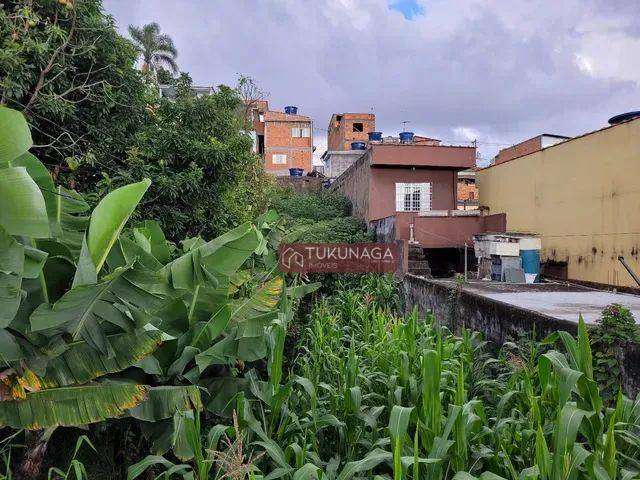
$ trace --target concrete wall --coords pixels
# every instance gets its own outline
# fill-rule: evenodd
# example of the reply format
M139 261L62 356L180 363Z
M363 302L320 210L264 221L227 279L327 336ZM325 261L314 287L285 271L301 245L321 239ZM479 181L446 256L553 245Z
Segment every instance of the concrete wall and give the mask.
M428 312L433 312L437 321L457 332L463 327L476 331L482 332L485 338L498 346L507 341L517 341L519 333L534 332L539 340L558 330L564 330L576 334L577 323L557 319L535 312L518 308L468 292L459 292L430 280L408 274L404 276L403 283L407 312L411 312L415 306L423 317ZM636 395L640 390L640 348L636 345L626 350L623 355L626 376L623 380L623 390L629 395Z
M489 208L491 213L507 213L507 230L536 233L542 236L542 261L567 262L568 278L621 286L637 286L616 258L621 254L636 272L640 272L640 120L634 120L566 141L548 148L477 172L480 198L480 204Z
M368 211L369 213L371 170L370 163L370 152L368 152L353 163L332 185L330 190L339 192L350 200L352 204L352 214L367 221L369 220Z
M318 193L322 192L324 179L323 178L303 176L302 177L280 176L275 179L280 187L291 187L297 193L309 194L314 193Z

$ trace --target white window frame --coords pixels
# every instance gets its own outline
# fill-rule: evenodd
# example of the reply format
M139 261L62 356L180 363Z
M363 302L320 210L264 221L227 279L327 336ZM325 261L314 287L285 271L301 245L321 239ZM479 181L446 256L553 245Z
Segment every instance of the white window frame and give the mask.
M287 156L286 154L272 154L272 164L277 165L286 165L288 161Z
M432 192L431 183L427 182L419 183L410 183L398 182L395 184L396 190L396 212L425 212L431 210L432 202Z
M292 138L300 138L301 136L301 128L297 127L292 127L291 130L291 134Z
M311 136L311 129L307 127L300 129L302 138L310 138Z

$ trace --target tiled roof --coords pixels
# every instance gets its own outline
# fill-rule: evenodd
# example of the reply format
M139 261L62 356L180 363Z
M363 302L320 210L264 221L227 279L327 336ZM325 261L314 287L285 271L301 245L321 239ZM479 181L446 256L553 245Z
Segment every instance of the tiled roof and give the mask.
M264 122L271 121L279 121L302 122L310 122L311 120L310 118L302 115L298 115L286 114L282 112L272 111L267 111L264 115Z

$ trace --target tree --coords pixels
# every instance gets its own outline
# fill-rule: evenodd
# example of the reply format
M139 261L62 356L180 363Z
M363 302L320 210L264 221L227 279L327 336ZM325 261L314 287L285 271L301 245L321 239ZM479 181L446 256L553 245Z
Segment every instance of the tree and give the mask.
M177 74L178 68L176 61L178 54L172 39L168 35L160 33L160 26L154 22L140 27L130 25L128 29L138 52L142 57L142 71L148 71L155 72L161 67L167 68Z
M259 102L266 100L268 98L269 94L258 87L253 78L243 75L241 75L238 79L236 90L237 91L242 103L242 116L245 129L251 129L253 119L252 114L253 110L258 106Z
M213 94L198 98L188 94L188 77L181 77L176 100L160 99L150 119L138 132L123 161L105 161L102 166L109 174L101 188L111 188L147 178L154 179L146 200L142 202L138 210L140 217L156 219L169 239L176 242L187 236L200 235L211 238L229 229L254 218L266 209L268 178L263 171L260 159L252 151L252 139L242 131L237 113L240 103L237 93L229 87L221 86Z
M131 141L132 136L147 119L150 113L147 107L158 96L156 91L135 66L137 53L132 43L118 34L112 18L103 14L101 0L34 2L30 0L3 0L0 15L0 103L24 112L31 128L37 154L59 180L66 181L75 166L100 163L101 159L107 156L121 157ZM86 179L73 174L71 180L95 183L101 179L100 171L85 169Z

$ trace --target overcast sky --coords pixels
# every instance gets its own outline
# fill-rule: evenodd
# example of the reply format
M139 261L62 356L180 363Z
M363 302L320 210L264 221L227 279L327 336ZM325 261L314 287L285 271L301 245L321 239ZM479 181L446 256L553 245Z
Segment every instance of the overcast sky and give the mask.
M374 111L378 130L395 135L402 129L402 121L409 121L408 130L456 143L477 139L483 158L493 157L499 147L542 133L575 135L605 126L609 116L629 110L640 110L640 0L227 0L105 0L105 7L126 35L127 24L141 25L155 20L174 40L179 51L178 64L200 85L234 84L239 73L251 76L269 93L270 108L279 110L285 105L297 105L300 112L314 119L314 137L320 154L326 149L326 128L332 113Z

